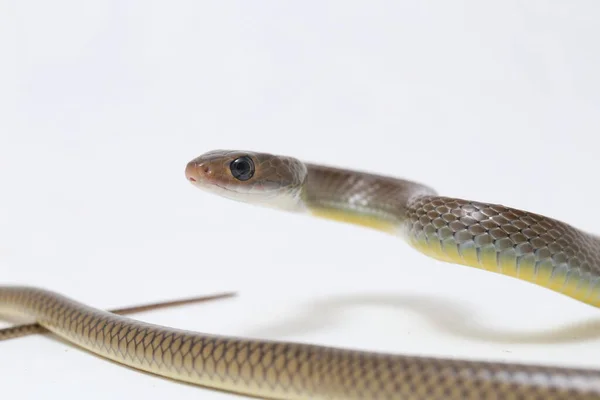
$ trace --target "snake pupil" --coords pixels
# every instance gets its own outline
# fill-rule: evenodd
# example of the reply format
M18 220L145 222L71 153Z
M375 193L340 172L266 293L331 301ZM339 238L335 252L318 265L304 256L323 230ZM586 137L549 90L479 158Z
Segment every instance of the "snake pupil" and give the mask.
M234 177L235 178L241 181L245 181L249 179L254 175L255 169L254 164L251 158L246 156L244 156L236 159L231 162L230 167L231 172Z

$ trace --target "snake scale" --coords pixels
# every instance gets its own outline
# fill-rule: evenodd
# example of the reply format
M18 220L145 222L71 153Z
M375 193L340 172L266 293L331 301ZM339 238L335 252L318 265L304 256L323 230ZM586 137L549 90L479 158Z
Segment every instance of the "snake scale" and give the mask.
M595 370L398 355L305 344L251 339L204 334L149 324L91 307L52 291L32 287L0 286L0 311L32 317L43 327L71 342L102 356L132 367L177 380L254 397L283 400L316 399L454 400L471 399L500 400L567 400L600 399L600 371ZM302 162L296 158L248 151L215 150L204 154L187 163L185 171L187 179L198 188L233 200L366 226L396 235L420 252L439 260L478 268L528 281L593 306L600 305L600 239L555 219L505 206L440 196L431 188L408 180Z

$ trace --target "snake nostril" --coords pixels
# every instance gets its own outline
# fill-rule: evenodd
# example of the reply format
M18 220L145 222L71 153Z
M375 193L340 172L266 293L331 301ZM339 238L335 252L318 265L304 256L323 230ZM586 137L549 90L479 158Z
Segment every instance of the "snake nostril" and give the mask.
M200 164L198 167L206 174L210 174L211 172L211 170L209 166L205 164Z

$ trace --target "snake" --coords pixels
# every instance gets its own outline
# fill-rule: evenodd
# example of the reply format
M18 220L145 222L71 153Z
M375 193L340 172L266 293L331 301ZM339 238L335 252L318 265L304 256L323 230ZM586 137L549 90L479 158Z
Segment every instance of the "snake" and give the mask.
M379 400L567 400L600 399L600 371L595 369L384 353L316 344L222 335L190 331L148 323L95 308L56 292L39 287L8 285L0 287L0 312L32 317L39 325L68 341L97 355L136 369L174 380L249 397L278 400L348 400L352 399ZM303 161L293 157L262 152L238 150L212 150L193 159L185 165L185 177L196 189L232 200L288 212L300 213L375 229L394 235L416 250L436 260L475 268L527 281L593 307L600 305L600 238L552 218L506 206L438 195L431 187L406 179Z
M109 310L110 313L122 315L126 315L161 309L193 304L203 302L207 302L232 297L236 294L232 292L225 292L212 295L201 296L174 300L157 302L119 308ZM48 333L47 329L37 323L27 323L0 329L0 341L10 340L25 336Z

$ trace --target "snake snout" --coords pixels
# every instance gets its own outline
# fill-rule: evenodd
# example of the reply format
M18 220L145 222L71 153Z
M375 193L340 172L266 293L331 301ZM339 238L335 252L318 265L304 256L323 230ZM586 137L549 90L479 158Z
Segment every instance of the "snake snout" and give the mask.
M201 180L206 178L207 176L211 174L211 169L207 164L203 163L199 163L195 161L192 161L187 164L185 171L185 174L187 179L192 182L197 182Z

